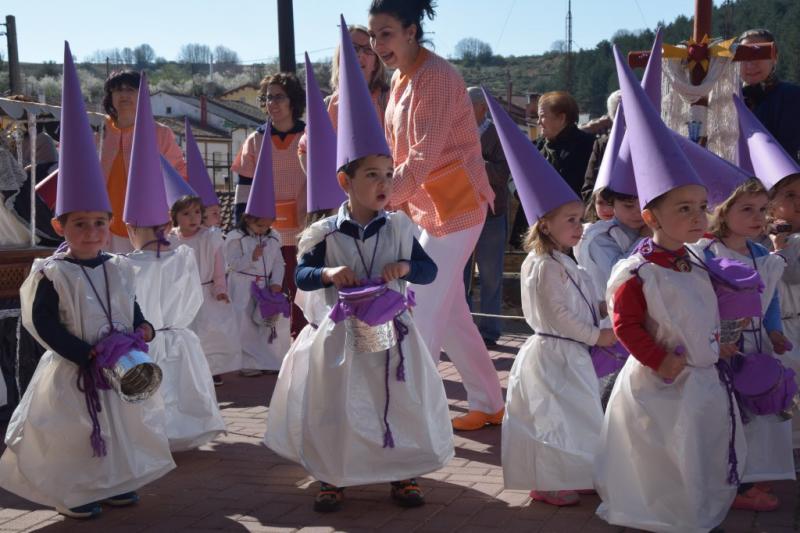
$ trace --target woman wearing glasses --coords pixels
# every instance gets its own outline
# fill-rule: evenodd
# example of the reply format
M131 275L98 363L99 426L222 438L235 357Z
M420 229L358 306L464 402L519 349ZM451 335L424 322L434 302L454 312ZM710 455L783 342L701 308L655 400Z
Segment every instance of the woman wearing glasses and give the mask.
M288 291L290 301L294 301L295 290L294 275L296 264L296 249L297 237L301 230L306 208L305 195L306 175L297 158L298 144L305 130L305 123L301 120L305 107L305 91L293 73L279 73L264 78L260 84L259 101L270 119L271 129L270 133L277 217L272 226L280 234L286 273L283 282L284 291ZM259 151L266 132L266 126L261 126L248 137L236 156L230 169L238 175L235 197L237 221L242 215L249 195ZM292 306L291 331L293 338L304 327L305 321L299 308Z

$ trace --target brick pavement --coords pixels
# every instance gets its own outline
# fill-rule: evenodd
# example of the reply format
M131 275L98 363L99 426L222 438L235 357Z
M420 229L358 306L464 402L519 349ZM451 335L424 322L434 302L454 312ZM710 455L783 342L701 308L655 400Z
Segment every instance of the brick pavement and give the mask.
M310 510L316 487L303 469L280 458L261 444L268 415L267 404L277 377L242 378L226 374L226 384L217 390L229 433L197 451L175 454L178 469L140 491L141 504L127 509L105 509L102 517L85 523L72 520L0 490L0 533L27 531L126 532L224 531L283 532L371 531L404 532L516 532L562 533L581 532L594 533L631 531L605 524L593 514L600 500L595 496L582 496L581 506L558 509L531 501L525 492L503 490L500 462L500 429L492 428L456 435L456 457L447 467L420 480L426 494L427 506L406 511L390 503L387 484L348 489L344 510L333 515L319 515ZM776 513L731 512L724 525L726 533L781 533L800 530L799 484L785 481L774 487L783 504ZM516 352L524 341L525 335L505 335L492 355L504 386ZM453 416L466 412L465 392L451 363L444 361L440 364Z

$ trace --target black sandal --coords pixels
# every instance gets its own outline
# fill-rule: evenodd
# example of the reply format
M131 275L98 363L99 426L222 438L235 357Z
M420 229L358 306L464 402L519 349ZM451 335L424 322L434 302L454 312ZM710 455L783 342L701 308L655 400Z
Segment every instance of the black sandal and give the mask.
M321 482L320 485L320 489L315 499L313 509L317 512L326 513L335 512L341 509L341 506L344 496L343 492L344 488Z
M401 507L410 508L422 506L425 502L421 489L414 478L396 482L391 482L391 496Z

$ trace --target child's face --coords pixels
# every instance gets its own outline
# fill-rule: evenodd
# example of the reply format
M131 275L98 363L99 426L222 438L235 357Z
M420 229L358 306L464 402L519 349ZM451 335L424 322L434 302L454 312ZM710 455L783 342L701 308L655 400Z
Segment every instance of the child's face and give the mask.
M613 206L604 200L600 194L596 194L594 198L594 202L595 210L600 220L609 220L614 217L614 210Z
M702 237L708 227L707 202L707 193L705 187L698 185L687 185L674 189L667 193L658 206L647 210L654 218L650 224L657 236L660 234L675 243L694 243Z
M795 178L786 185L778 185L778 189L771 203L771 213L774 218L784 220L791 225L796 231L800 226L800 179Z
M272 224L275 220L271 218L259 217L250 217L247 222L247 226L248 230L251 234L259 236L264 235L270 230Z
M54 229L59 235L64 237L69 246L71 254L78 259L90 259L96 257L107 244L109 237L109 228L110 218L108 213L102 212L77 211L68 214L65 224L60 224L57 219L53 219L52 224Z
M750 239L754 239L760 236L764 232L766 224L766 215L768 199L766 193L749 193L741 196L731 205L724 218L725 223L732 234Z
M202 221L202 210L200 205L196 201L176 213L176 220L182 234L189 235L193 235L200 229Z
M547 217L545 227L551 238L564 250L574 247L578 243L582 236L583 230L582 220L583 206L581 202L575 201L564 205L560 207Z
M359 166L354 177L344 179L344 186L349 198L351 208L361 208L376 212L384 209L388 202L391 190L393 173L394 169L392 159L386 156L367 156Z
M203 217L203 225L210 227L216 227L220 226L221 222L221 211L219 205L213 205L215 206L210 206L205 209Z
M614 216L624 225L633 229L638 230L642 228L644 224L638 199L634 198L635 199L615 200L612 208Z

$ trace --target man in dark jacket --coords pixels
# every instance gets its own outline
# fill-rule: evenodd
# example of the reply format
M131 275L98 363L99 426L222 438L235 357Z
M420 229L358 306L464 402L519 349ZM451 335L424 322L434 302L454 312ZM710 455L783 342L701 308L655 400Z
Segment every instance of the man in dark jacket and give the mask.
M480 277L480 308L483 313L497 315L501 313L504 255L508 226L508 183L510 173L496 129L489 118L487 104L479 87L469 87L468 93L472 102L479 133L486 170L492 188L495 194L494 209L489 208L482 232L476 245L473 261L469 261L465 270L465 285L467 289L467 300L472 308L470 289L474 264L477 264ZM491 318L482 318L479 322L479 329L486 345L490 347L495 345L501 333L501 324L499 319Z

